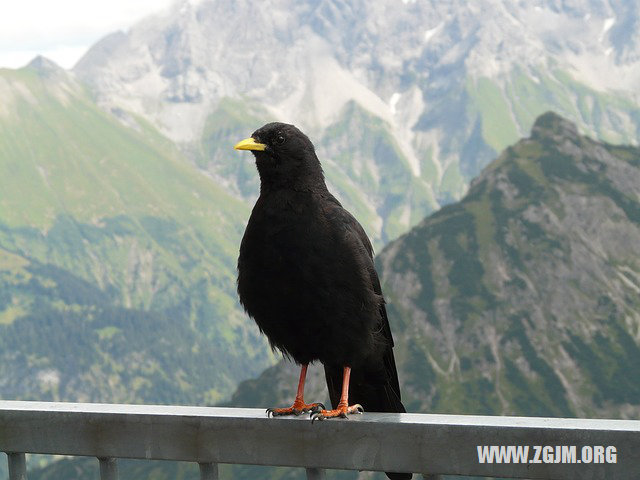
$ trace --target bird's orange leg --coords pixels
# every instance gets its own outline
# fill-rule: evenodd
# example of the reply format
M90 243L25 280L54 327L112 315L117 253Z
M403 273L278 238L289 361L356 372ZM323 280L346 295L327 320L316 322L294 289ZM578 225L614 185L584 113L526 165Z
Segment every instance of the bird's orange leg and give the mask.
M268 416L299 415L308 412L318 412L324 409L326 407L321 403L305 404L303 399L304 391L304 386L306 377L306 373L308 365L306 364L301 367L299 382L296 396L293 405L288 408L268 408L266 411Z
M345 366L343 372L343 377L342 390L340 400L335 409L331 410L327 410L323 409L320 411L311 415L313 421L318 420L323 420L327 418L333 418L338 417L347 418L347 414L359 414L364 412L363 407L359 404L349 406L348 401L348 397L350 374L350 367Z

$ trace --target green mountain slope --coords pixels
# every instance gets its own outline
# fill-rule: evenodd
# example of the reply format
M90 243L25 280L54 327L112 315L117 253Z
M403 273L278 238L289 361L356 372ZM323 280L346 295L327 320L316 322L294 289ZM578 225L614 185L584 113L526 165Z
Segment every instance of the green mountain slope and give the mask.
M398 357L410 410L419 411L633 418L640 418L640 377L632 374L640 365L640 264L638 260L640 240L640 149L599 143L578 134L574 125L550 112L537 119L530 138L517 142L486 168L460 203L445 207L386 248L377 259L393 318L397 319Z
M427 170L422 177L414 177L410 164L392 133L392 126L354 101L350 101L340 110L335 121L321 132L308 132L317 149L329 187L347 208L357 216L370 235L376 247L381 247L387 242L405 232L428 214L437 209L438 205L430 186L432 179ZM193 156L200 167L231 191L243 197L250 203L258 196L259 182L254 163L242 155L229 155L228 145L248 136L255 130L267 122L275 120L266 109L247 99L223 98L211 115L207 118L199 147ZM190 150L189 146L182 145L186 150Z
M640 106L629 94L613 91L605 92L594 89L557 65L550 68L521 68L516 66L498 79L481 76L467 75L463 81L440 86L426 96L429 107L414 126L415 135L414 146L419 158L437 160L441 172L435 171L426 163L422 168L431 172L430 181L439 200L444 204L460 199L469 183L500 152L528 133L537 117L547 111L555 111L576 124L581 132L599 140L614 143L638 144L640 136ZM436 155L431 149L435 143L439 147Z
M97 107L86 91L68 74L42 58L21 70L0 70L0 90L4 99L0 108L0 398L138 402L211 403L227 395L239 379L255 374L272 360L263 341L239 311L235 292L235 263L237 247L249 211L247 206L191 167L173 145L142 120L121 116L135 128L129 128Z
M319 148L327 178L339 197L361 222L377 244L381 246L405 232L428 214L439 207L430 186L432 179L424 171L422 176L415 176L407 156L394 136L390 125L364 108L354 101L350 101L342 109L338 119L325 130L319 142Z

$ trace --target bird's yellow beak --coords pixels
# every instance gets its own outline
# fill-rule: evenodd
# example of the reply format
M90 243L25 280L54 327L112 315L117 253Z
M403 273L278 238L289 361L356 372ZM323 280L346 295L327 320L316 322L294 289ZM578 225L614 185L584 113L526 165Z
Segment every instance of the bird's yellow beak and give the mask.
M256 142L254 138L250 137L239 142L234 146L234 149L241 150L247 150L264 151L268 145Z

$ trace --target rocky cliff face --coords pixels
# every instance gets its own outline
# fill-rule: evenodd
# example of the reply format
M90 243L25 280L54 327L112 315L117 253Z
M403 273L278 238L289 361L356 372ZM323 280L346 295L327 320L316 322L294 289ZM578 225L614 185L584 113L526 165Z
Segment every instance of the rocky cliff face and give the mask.
M179 1L173 9L100 41L74 68L75 75L90 85L103 108L136 112L181 146L191 159L238 195L251 199L257 189L236 166L237 158L229 152L230 145L270 119L301 125L318 145L331 185L365 224L378 245L405 232L438 206L460 198L471 180L493 157L530 130L536 116L550 109L561 113L597 138L637 144L640 125L636 87L640 78L638 15L630 4L591 0L568 2L545 1L517 3L501 0L438 2L391 1L370 2L270 0L263 2L215 0L197 2ZM387 177L390 162L393 179Z
M400 356L406 385L415 408L422 410L451 410L534 415L640 417L640 377L632 374L640 365L640 149L599 143L579 134L573 124L549 112L536 120L530 137L511 146L481 173L461 202L446 207L388 246L377 259L399 326Z

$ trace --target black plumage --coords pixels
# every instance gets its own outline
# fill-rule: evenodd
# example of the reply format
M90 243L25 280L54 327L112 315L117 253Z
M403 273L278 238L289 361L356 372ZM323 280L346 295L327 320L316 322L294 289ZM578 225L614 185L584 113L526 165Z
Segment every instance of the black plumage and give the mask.
M327 189L321 165L309 138L291 124L270 123L257 130L251 137L237 144L235 148L253 151L261 182L260 195L254 207L241 243L238 264L238 291L241 303L273 346L303 366L296 401L290 409L270 409L273 414L287 414L310 410L318 418L345 416L358 410L343 404L360 403L367 411L404 412L393 352L393 341L379 280L374 266L372 245L360 224ZM316 360L323 363L333 411L320 410L318 404L306 405L302 400L306 365ZM406 474L387 474L392 478L411 478ZM347 402L343 382L349 390Z

